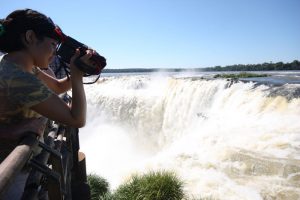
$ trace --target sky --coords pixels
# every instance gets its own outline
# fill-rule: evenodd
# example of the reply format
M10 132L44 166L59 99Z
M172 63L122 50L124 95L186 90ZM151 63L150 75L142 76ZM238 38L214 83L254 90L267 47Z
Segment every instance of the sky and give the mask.
M105 0L59 0L44 1L38 0L0 0L0 18L4 18L11 12L17 9L31 8L39 11L52 18L55 23L60 26L64 33L93 48L107 59L107 68L196 68L231 65L236 64L254 64L266 62L291 62L295 60L300 60L300 0Z

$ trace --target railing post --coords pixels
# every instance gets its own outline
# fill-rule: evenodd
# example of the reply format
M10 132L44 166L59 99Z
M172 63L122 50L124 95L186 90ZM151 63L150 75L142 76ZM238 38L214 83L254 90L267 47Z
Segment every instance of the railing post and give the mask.
M38 144L38 140L34 134L28 134L21 142L6 158L1 164L0 167L0 197L8 187L12 181L13 181L16 176L22 169L23 168L30 157L32 153L33 148Z
M90 200L90 189L87 180L85 159L85 155L79 151L79 144L78 129L76 128L59 126L58 124L53 124L52 128L45 138L45 143L39 142L34 134L30 134L23 139L22 141L0 165L0 199L9 185L26 164L32 167L30 174L26 182L22 199L34 199L38 198L38 195L48 195L49 199L58 200L56 199L75 200L79 199ZM33 149L38 145L42 147L42 151L32 159L30 159ZM48 191L48 193L43 193L44 191Z

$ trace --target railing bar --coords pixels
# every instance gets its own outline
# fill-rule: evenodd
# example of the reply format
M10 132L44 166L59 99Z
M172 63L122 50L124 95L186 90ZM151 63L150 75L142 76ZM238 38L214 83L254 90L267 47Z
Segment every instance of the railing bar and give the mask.
M0 167L0 196L8 187L15 177L22 169L30 157L33 149L38 143L37 137L32 134L27 135L22 141L6 158L1 164Z

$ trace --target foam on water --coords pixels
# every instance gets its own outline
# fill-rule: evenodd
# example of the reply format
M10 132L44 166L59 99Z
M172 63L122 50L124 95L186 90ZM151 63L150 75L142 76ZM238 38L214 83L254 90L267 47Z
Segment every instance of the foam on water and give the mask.
M133 173L162 169L175 171L185 182L185 189L191 197L212 197L216 199L274 199L300 199L300 100L296 95L300 85L286 85L279 87L274 87L240 82L234 83L224 80L207 80L199 78L182 78L143 76L103 77L99 83L86 87L88 103L88 115L87 126L80 131L81 148L87 155L87 167L89 172L94 172L108 179L113 189Z

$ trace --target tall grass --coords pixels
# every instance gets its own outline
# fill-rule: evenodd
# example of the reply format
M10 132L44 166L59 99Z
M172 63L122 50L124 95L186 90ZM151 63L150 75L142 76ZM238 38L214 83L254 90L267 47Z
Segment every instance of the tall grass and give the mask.
M127 182L122 185L115 191L114 196L115 200L180 200L184 198L183 186L183 182L177 178L177 177L174 173L170 172L162 171L157 172L150 172L146 174L142 175L135 175Z
M108 195L106 194L109 194L109 183L103 178L95 174L91 174L89 175L88 175L87 179L91 189L91 200L99 200L103 197Z
M127 181L118 187L114 192L115 193L110 193L108 183L103 179L96 175L88 175L88 181L91 187L92 200L181 200L185 198L185 195L183 189L183 183L173 172L161 171L157 172L150 172L146 174L140 175L134 175Z

